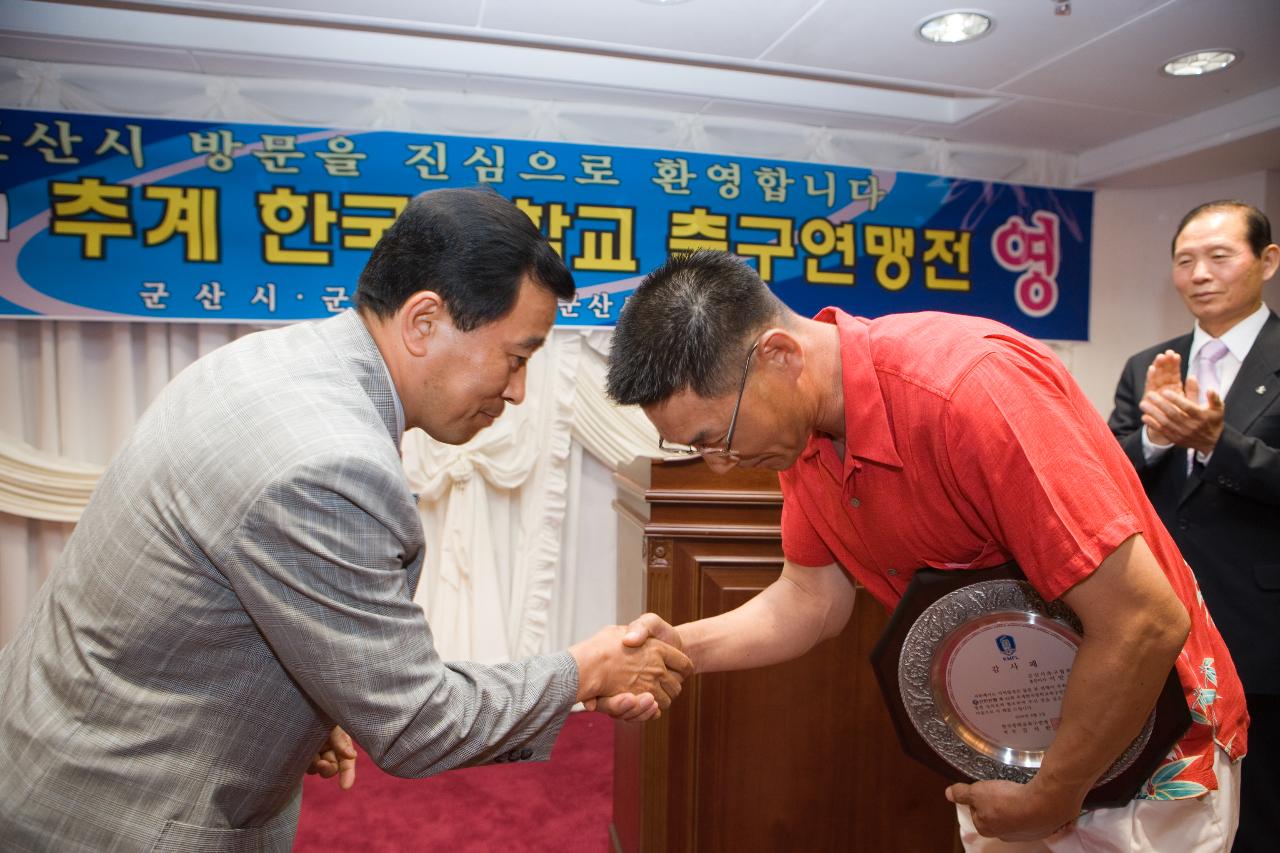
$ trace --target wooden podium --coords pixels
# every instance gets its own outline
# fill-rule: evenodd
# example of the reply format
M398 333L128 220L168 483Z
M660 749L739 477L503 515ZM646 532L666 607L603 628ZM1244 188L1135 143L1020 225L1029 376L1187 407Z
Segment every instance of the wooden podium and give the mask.
M906 851L961 851L953 807L943 796L946 780L903 756L867 659L888 618L872 597L860 592L847 630L794 661L757 670L700 675L687 682L679 699L659 721L646 724L616 723L612 841L618 853L712 853L716 851ZM716 476L699 458L665 462L642 459L617 474L619 529L619 618L623 621L649 609L674 624L715 615L736 607L773 581L781 571L780 522L781 497L775 472L742 470Z

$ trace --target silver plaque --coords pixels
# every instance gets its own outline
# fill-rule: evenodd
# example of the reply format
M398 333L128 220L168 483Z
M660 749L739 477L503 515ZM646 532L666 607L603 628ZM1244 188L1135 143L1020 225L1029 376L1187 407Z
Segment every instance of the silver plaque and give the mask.
M1025 580L988 580L948 593L924 610L908 631L898 663L898 681L905 708L917 732L956 770L975 779L1006 779L1025 783L1035 774L1056 732L1067 679L1081 638L1079 619L1063 604L1045 602ZM1130 766L1151 738L1154 711L1139 735L1098 782L1110 781Z
M1068 677L1083 635L1080 620L1064 603L1044 601L1014 563L989 569L949 571L918 569L870 658L890 716L905 753L951 780L1001 780L1025 783L1037 773L1058 729ZM1175 671L1170 671L1154 709L1140 732L1084 798L1088 808L1122 805L1132 799L1191 723L1186 697Z

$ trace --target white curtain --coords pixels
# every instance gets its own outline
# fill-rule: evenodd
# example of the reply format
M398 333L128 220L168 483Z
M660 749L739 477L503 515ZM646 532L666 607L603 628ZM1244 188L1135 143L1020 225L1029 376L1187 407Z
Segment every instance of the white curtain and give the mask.
M580 346L578 334L553 334L547 347L530 362L526 402L508 409L502 418L463 447L438 444L416 429L404 439L404 460L412 488L418 493L427 528L441 534L428 540L424 578L417 594L446 656L496 663L542 651L548 636L548 613L560 561L566 513L576 368Z
M578 520L585 511L591 528L612 528L612 508L596 499L584 507L578 496L584 449L612 469L620 462L656 451L656 435L642 415L613 406L602 392L609 331L556 330L531 362L526 401L463 447L442 445L415 429L405 436L403 447L407 478L418 497L429 547L418 594L444 656L493 663L564 647L584 634L583 619L562 604L576 600L576 585L589 587L586 625L596 627L614 621L612 585L599 583L600 573L613 573L612 537L606 537L607 559L590 553L590 575L564 570L565 542L578 542ZM178 325L0 320L0 603L0 645L13 636L107 462L152 397L187 364L217 346L254 329L246 326ZM562 601L559 620L551 619L555 600Z
M198 357L250 330L250 326L0 320L0 645L14 634L40 584L48 575L99 474L145 407L173 375Z
M557 329L533 363L527 401L463 448L442 447L416 432L404 440L406 473L419 498L430 549L419 593L445 655L491 661L564 647L599 625L636 615L614 613L615 526L610 473L618 464L655 451L655 433L640 413L613 407L601 392L610 331ZM0 106L128 115L363 128L630 145L921 171L981 179L1060 184L1070 179L1072 158L1035 151L972 146L794 124L560 102L507 99L451 92L22 61L0 57ZM212 349L253 329L229 325L0 320L0 645L13 636L37 589L50 570L97 477L146 405L179 370Z

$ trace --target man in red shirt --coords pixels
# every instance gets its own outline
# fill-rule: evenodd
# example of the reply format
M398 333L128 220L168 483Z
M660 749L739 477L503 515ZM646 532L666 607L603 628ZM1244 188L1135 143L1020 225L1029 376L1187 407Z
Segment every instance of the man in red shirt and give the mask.
M780 579L735 611L672 628L651 614L633 624L633 640L649 632L681 644L699 672L766 666L795 657L842 630L851 614L855 579L888 608L895 605L917 568L979 569L1015 560L1045 600L1060 599L1078 614L1085 629L1063 700L1061 725L1037 775L1026 786L1000 780L950 786L967 849L1009 849L992 838L1044 843L1015 849L1082 850L1127 841L1136 849L1227 850L1234 831L1247 718L1237 674L1190 573L1119 446L1060 361L1043 345L993 321L931 312L863 320L829 307L810 320L794 314L776 299L751 268L725 253L699 252L674 258L646 278L621 315L610 358L608 393L621 404L639 404L657 428L664 449L700 453L714 470L760 466L782 471L784 568ZM1138 734L1171 667L1176 666L1195 723L1132 804L1078 816L1086 792Z

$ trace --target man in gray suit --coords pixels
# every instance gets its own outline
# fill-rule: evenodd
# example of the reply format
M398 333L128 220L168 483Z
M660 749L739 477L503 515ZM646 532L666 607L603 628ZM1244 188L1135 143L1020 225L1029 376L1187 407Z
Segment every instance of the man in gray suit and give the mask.
M546 758L572 703L600 695L635 693L622 713L643 719L674 698L691 665L681 653L658 642L635 650L621 645L622 627L609 628L563 652L496 666L441 662L414 594L423 559L424 533L398 455L401 433L415 426L446 443L463 443L524 397L525 363L545 340L560 299L573 296L572 277L546 241L514 205L487 190L441 190L417 196L379 242L360 278L354 310L333 318L250 335L199 360L175 379L148 409L106 473L18 636L0 655L0 849L69 851L162 850L223 851L288 850L295 833L303 772L312 766L330 773L334 762L316 762L336 724L352 734L381 768L400 776L422 776L465 765Z

